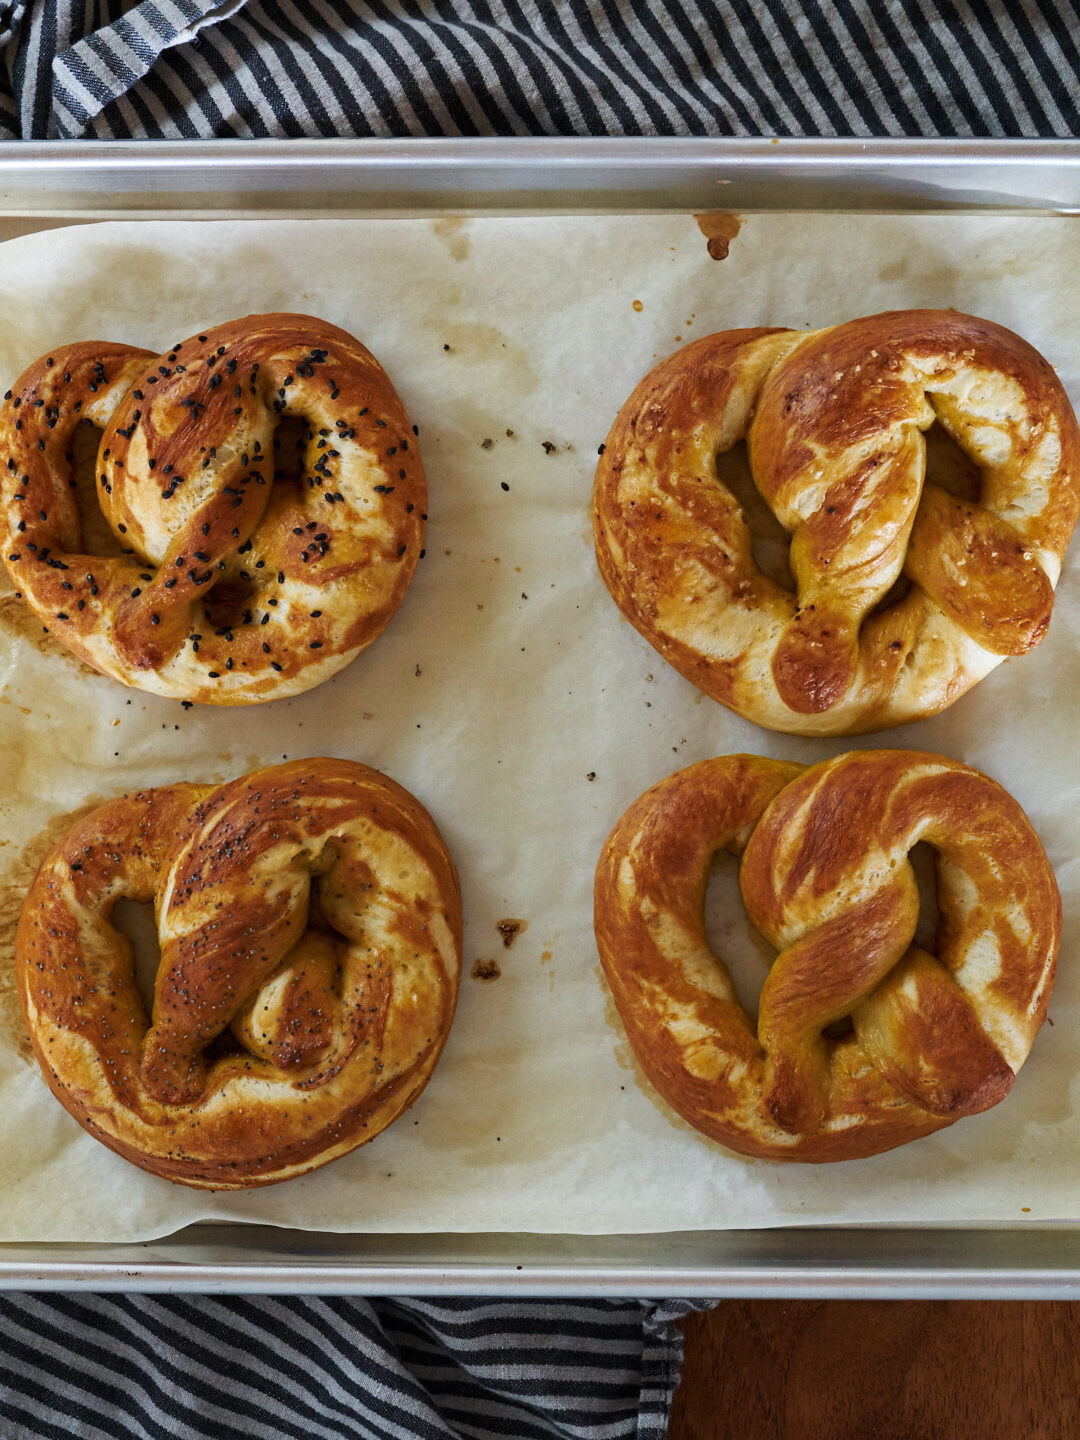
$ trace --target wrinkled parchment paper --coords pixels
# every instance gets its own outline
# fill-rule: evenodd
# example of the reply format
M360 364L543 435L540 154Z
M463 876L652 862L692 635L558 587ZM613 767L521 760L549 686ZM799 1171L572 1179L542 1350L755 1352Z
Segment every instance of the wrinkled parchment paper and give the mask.
M202 328L254 311L307 310L357 333L386 365L418 427L432 495L426 557L391 628L337 680L299 699L243 710L186 709L95 676L64 655L10 599L0 599L0 853L5 943L0 992L0 1230L5 1240L132 1240L156 1237L202 1216L340 1231L618 1232L864 1221L997 1222L1080 1217L1080 979L1077 954L1080 659L1080 551L1069 556L1049 637L1035 654L1003 666L942 717L864 741L803 741L762 732L696 693L620 617L595 571L587 510L597 447L634 383L662 355L709 330L748 325L817 326L895 306L957 306L1016 328L1047 355L1080 401L1080 223L1072 220L771 216L746 218L725 259L713 260L694 217L107 224L14 239L0 250L0 377L7 383L48 346L97 336L159 349ZM932 749L963 759L1003 782L1028 810L1055 864L1066 905L1065 945L1050 1017L1010 1098L999 1108L880 1158L820 1167L745 1161L698 1136L653 1096L636 1072L599 976L591 925L591 876L601 843L627 804L657 778L706 756L743 750L813 762L855 744ZM209 1195L176 1187L134 1169L85 1134L51 1097L28 1053L12 993L10 934L27 876L26 845L58 816L130 786L224 778L283 758L322 754L352 757L383 769L418 795L441 827L463 876L466 967L457 1019L439 1070L415 1108L369 1146L307 1178L244 1194ZM764 974L737 901L714 918L713 940L736 960L737 982L751 1000ZM527 922L509 949L495 927L504 919ZM716 884L735 897L731 868Z

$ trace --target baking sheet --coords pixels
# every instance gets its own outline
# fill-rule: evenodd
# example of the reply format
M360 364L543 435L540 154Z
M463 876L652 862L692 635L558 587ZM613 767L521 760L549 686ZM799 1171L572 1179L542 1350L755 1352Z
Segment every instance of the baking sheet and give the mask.
M383 360L418 427L432 494L426 555L400 613L374 647L335 681L306 696L249 711L192 710L125 689L78 666L0 598L0 762L3 766L0 927L9 938L34 837L63 813L132 785L224 777L289 756L339 754L379 766L415 792L436 817L463 874L466 970L458 1016L439 1071L413 1110L370 1145L310 1177L249 1194L205 1196L144 1175L87 1137L50 1096L27 1054L11 1001L10 948L0 960L0 1202L4 1240L131 1240L161 1235L197 1218L229 1218L327 1230L613 1232L859 1222L1009 1223L1078 1217L1075 932L1080 873L1071 823L1080 786L1073 708L1080 678L1080 583L1074 554L1066 563L1050 637L1034 655L1003 666L942 717L861 741L803 741L762 732L698 695L623 622L595 572L587 512L596 448L636 379L679 343L714 329L753 324L819 325L897 305L953 305L1016 328L1053 360L1075 400L1080 398L1080 299L1070 281L1080 257L1080 229L1072 220L763 216L749 217L719 263L692 217L102 225L13 240L0 254L0 378L11 378L49 345L96 336L154 347L249 311L303 308L354 331ZM748 1162L699 1137L654 1098L635 1070L599 978L591 928L592 866L612 822L642 789L673 769L713 754L744 750L807 761L871 743L940 750L987 770L1025 804L1055 864L1066 905L1065 949L1050 1016L1011 1097L995 1110L888 1155L830 1168ZM712 932L738 956L738 984L749 997L763 974L737 909ZM496 925L522 919L528 926L507 949ZM475 962L499 967L498 979L470 979Z

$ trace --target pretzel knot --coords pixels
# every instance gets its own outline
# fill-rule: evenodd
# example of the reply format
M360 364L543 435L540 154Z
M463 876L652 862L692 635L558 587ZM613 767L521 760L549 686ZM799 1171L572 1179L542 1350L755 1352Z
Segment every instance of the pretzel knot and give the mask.
M33 364L9 391L0 414L0 541L5 565L19 592L58 641L103 674L154 693L215 704L247 704L299 693L336 674L381 632L402 600L419 557L426 509L426 482L413 429L389 378L371 354L345 331L307 316L273 314L232 322L185 340L160 357L123 345L88 343L59 347ZM76 432L83 421L103 431L97 451L94 500L112 533L105 554L86 554L75 469ZM298 474L274 443L280 422L293 424Z
M853 734L908 722L941 711L1002 661L1037 646L1048 626L1061 562L1080 509L1080 431L1064 390L1049 365L1026 342L995 324L952 312L914 311L877 315L816 332L741 330L708 336L667 358L640 383L616 419L596 471L593 532L601 575L624 614L675 668L715 699L762 726L795 734ZM718 460L745 439L753 484L790 538L791 590L761 572L740 503L718 474ZM925 433L936 421L978 471L976 478L927 471Z
M600 956L632 1047L660 1095L701 1132L745 1154L776 1159L831 1161L867 1156L910 1141L996 1104L1007 1094L1046 1013L1060 941L1061 905L1052 869L1034 831L1017 803L988 777L951 760L921 752L867 751L844 755L810 768L744 755L707 760L664 780L631 804L604 847L596 872L595 923ZM704 905L711 858L722 848L741 856L740 885L749 918L779 952L763 984L756 1030L705 935ZM934 956L914 942L920 899L908 852L920 841L934 847L940 916Z
M56 1097L88 1131L131 1162L167 1179L202 1188L235 1189L279 1181L307 1172L372 1139L416 1099L435 1067L452 1021L460 977L461 913L457 873L434 823L409 792L364 765L319 758L259 770L219 787L183 784L121 796L77 823L46 858L26 896L15 951L21 997L34 1051ZM150 1015L137 986L131 942L112 924L113 906L121 898L154 903L161 949Z

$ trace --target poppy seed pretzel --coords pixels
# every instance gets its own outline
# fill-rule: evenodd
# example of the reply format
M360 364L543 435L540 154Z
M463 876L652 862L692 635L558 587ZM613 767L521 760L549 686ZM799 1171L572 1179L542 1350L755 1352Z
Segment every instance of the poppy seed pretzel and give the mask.
M631 805L604 846L595 877L595 926L601 961L634 1053L664 1099L701 1132L744 1154L771 1159L821 1162L865 1157L906 1143L996 1104L1007 1094L1045 1016L1060 942L1061 904L1052 869L1032 827L1013 798L981 773L942 757L918 752L852 752L809 768L742 754L704 761L663 780ZM741 856L740 884L748 915L779 953L765 979L756 1027L741 1006L722 961L711 953L705 934L704 905L711 858L721 848ZM936 849L940 914L935 957L914 942L920 900L908 854L922 840Z
M387 374L369 352L346 332L312 317L271 313L212 328L158 356L128 347L94 342L58 347L28 368L0 408L0 540L10 579L53 636L92 667L122 682L158 694L212 704L250 704L300 693L337 674L381 632L402 600L419 557L426 515L426 482L414 431ZM97 501L124 555L86 555L72 469L74 431L84 419L102 428L95 473ZM302 422L300 476L275 480L274 434L285 417Z
M600 573L623 613L675 668L712 697L761 726L800 735L854 734L917 720L945 708L1006 658L1037 646L1049 625L1054 588L1080 506L1080 432L1066 394L1048 363L1026 342L996 324L948 311L923 310L876 315L821 331L745 330L713 334L669 356L641 382L618 415L598 464L594 492L594 534ZM753 481L789 537L794 593L761 573L742 508L717 475L717 458L745 438ZM925 431L936 421L980 469L978 498L963 498L926 478ZM882 605L901 576L911 586L905 596Z
M362 764L317 758L259 770L219 787L183 784L121 796L78 822L45 859L26 897L16 939L17 980L34 1051L53 1093L85 1129L129 1161L164 1178L201 1189L240 1189L300 1176L374 1138L417 1098L435 1068L453 1018L460 978L461 908L456 869L430 816L403 788ZM135 982L132 945L110 922L120 897L154 902L161 949L150 1015Z

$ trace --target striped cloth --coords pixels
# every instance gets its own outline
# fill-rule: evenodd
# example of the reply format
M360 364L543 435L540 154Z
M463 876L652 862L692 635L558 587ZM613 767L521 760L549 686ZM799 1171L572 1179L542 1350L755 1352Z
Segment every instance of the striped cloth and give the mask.
M0 139L495 135L1069 136L1078 132L1080 17L1069 0L520 0L25 0L0 0ZM661 1440L682 1353L674 1319L694 1306L684 1303L541 1302L104 1296L0 1297L0 1437L215 1437L315 1437L594 1437L598 1440Z
M548 1302L392 1300L93 1295L0 1297L0 1436L8 1440L254 1440L379 1440L511 1437L515 1440L662 1440L681 1356L674 1321L690 1304L587 1301Z
M720 135L1067 136L1078 132L1080 17L1072 0L403 0L86 0L0 0L0 137L25 139L477 135Z

